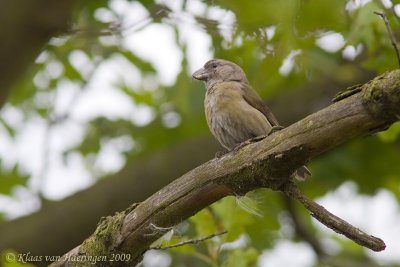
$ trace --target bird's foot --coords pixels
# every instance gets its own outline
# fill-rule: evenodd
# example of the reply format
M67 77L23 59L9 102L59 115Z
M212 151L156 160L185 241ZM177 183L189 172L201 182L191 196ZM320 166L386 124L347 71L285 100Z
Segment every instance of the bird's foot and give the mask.
M231 150L233 151L237 151L245 146L250 144L253 143L260 141L267 137L269 135L263 135L255 137L254 137L238 144L234 147L235 148Z
M261 135L250 139L248 140L252 143L258 142L266 138L269 134L265 135Z
M245 146L251 143L252 143L252 139L249 139L236 145L236 146L231 150L236 152Z
M253 143L258 142L264 139L271 134L275 132L283 129L284 127L279 125L277 126L273 126L270 131L267 135L262 135L255 137L252 138L238 144L231 150L233 151L237 151L243 147L249 144Z
M215 153L215 157L218 158L220 158L229 152L227 151L223 150L225 151L218 151Z
M275 125L277 126L273 126L270 131L268 135L271 135L273 133L281 130L285 128L284 127L279 125Z

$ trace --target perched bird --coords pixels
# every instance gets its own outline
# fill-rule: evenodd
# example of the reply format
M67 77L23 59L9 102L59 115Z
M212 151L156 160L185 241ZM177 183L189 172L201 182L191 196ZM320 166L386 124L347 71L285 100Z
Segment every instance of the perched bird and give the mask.
M226 60L218 59L212 59L207 62L204 67L193 73L192 77L198 80L204 81L207 89L204 103L205 107L206 120L211 132L218 141L229 151L249 143L252 138L269 135L274 130L282 129L274 115L256 92L250 85L243 70L235 63ZM306 175L311 175L310 171L304 166L297 170L295 174L300 180L304 180Z

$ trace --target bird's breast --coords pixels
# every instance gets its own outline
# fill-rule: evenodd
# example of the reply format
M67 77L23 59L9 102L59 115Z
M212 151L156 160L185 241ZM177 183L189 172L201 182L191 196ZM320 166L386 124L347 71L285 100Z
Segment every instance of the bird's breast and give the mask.
M218 92L208 93L206 95L204 104L205 106L205 110L207 121L210 125L210 122L211 118L216 116L219 117L219 115L230 112L230 107L235 101L235 97L231 94L226 93L216 91Z
M226 147L228 142L230 147L233 145L253 137L270 133L271 126L267 119L261 112L250 105L244 99L240 91L238 90L224 88L224 90L217 91L219 90L208 91L205 98L205 112L207 123L211 131L217 138ZM222 134L227 140L227 135L231 137L229 142L221 139Z

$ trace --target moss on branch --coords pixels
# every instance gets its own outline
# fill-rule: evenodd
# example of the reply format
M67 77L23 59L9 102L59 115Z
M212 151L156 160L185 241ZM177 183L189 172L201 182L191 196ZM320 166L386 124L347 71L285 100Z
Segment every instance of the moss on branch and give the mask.
M149 249L150 245L164 233L161 229L167 229L183 221L214 202L228 195L242 194L260 187L265 187L277 190L282 190L290 179L290 174L313 158L355 137L365 135L392 123L399 118L400 102L400 71L396 70L382 75L348 93L343 94L332 105L309 116L278 132L272 134L259 142L247 146L236 152L229 153L220 158L211 160L185 174L162 189L137 206L104 221L99 225L99 229L79 248L75 249L69 253L93 254L106 253L111 249L130 254L131 258L130 266L134 266L140 262L145 251ZM371 240L376 241L379 246L368 246L373 249L379 250L385 247L378 240L358 232L343 223L344 227L337 227L336 223L342 222L325 213L329 218L327 226L344 234L360 244L365 245ZM55 262L53 266L69 266L67 262ZM360 234L363 241L359 242L351 237L359 238ZM313 213L308 201L305 206ZM106 238L102 238L104 230L107 230ZM98 242L108 243L99 246ZM349 234L342 232L348 230Z

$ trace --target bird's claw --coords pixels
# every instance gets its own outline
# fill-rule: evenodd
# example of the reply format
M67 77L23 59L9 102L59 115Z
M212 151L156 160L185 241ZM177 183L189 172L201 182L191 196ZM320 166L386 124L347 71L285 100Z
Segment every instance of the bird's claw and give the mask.
M235 148L231 151L237 151L243 147L252 143L254 143L262 140L268 136L269 135L263 135L255 137L254 137L243 142L242 142L235 146Z
M275 132L283 129L285 127L278 125L277 126L273 126L270 131L267 135L263 135L252 138L240 143L233 148L232 151L237 151L243 147L249 144L257 142L262 140L271 134Z
M220 158L226 154L227 154L227 151L218 151L215 153L215 157L218 158Z
M266 138L268 135L261 135L250 139L248 140L252 143L260 141Z
M252 139L249 139L236 145L236 146L231 150L236 152L245 146L251 143L252 143Z

